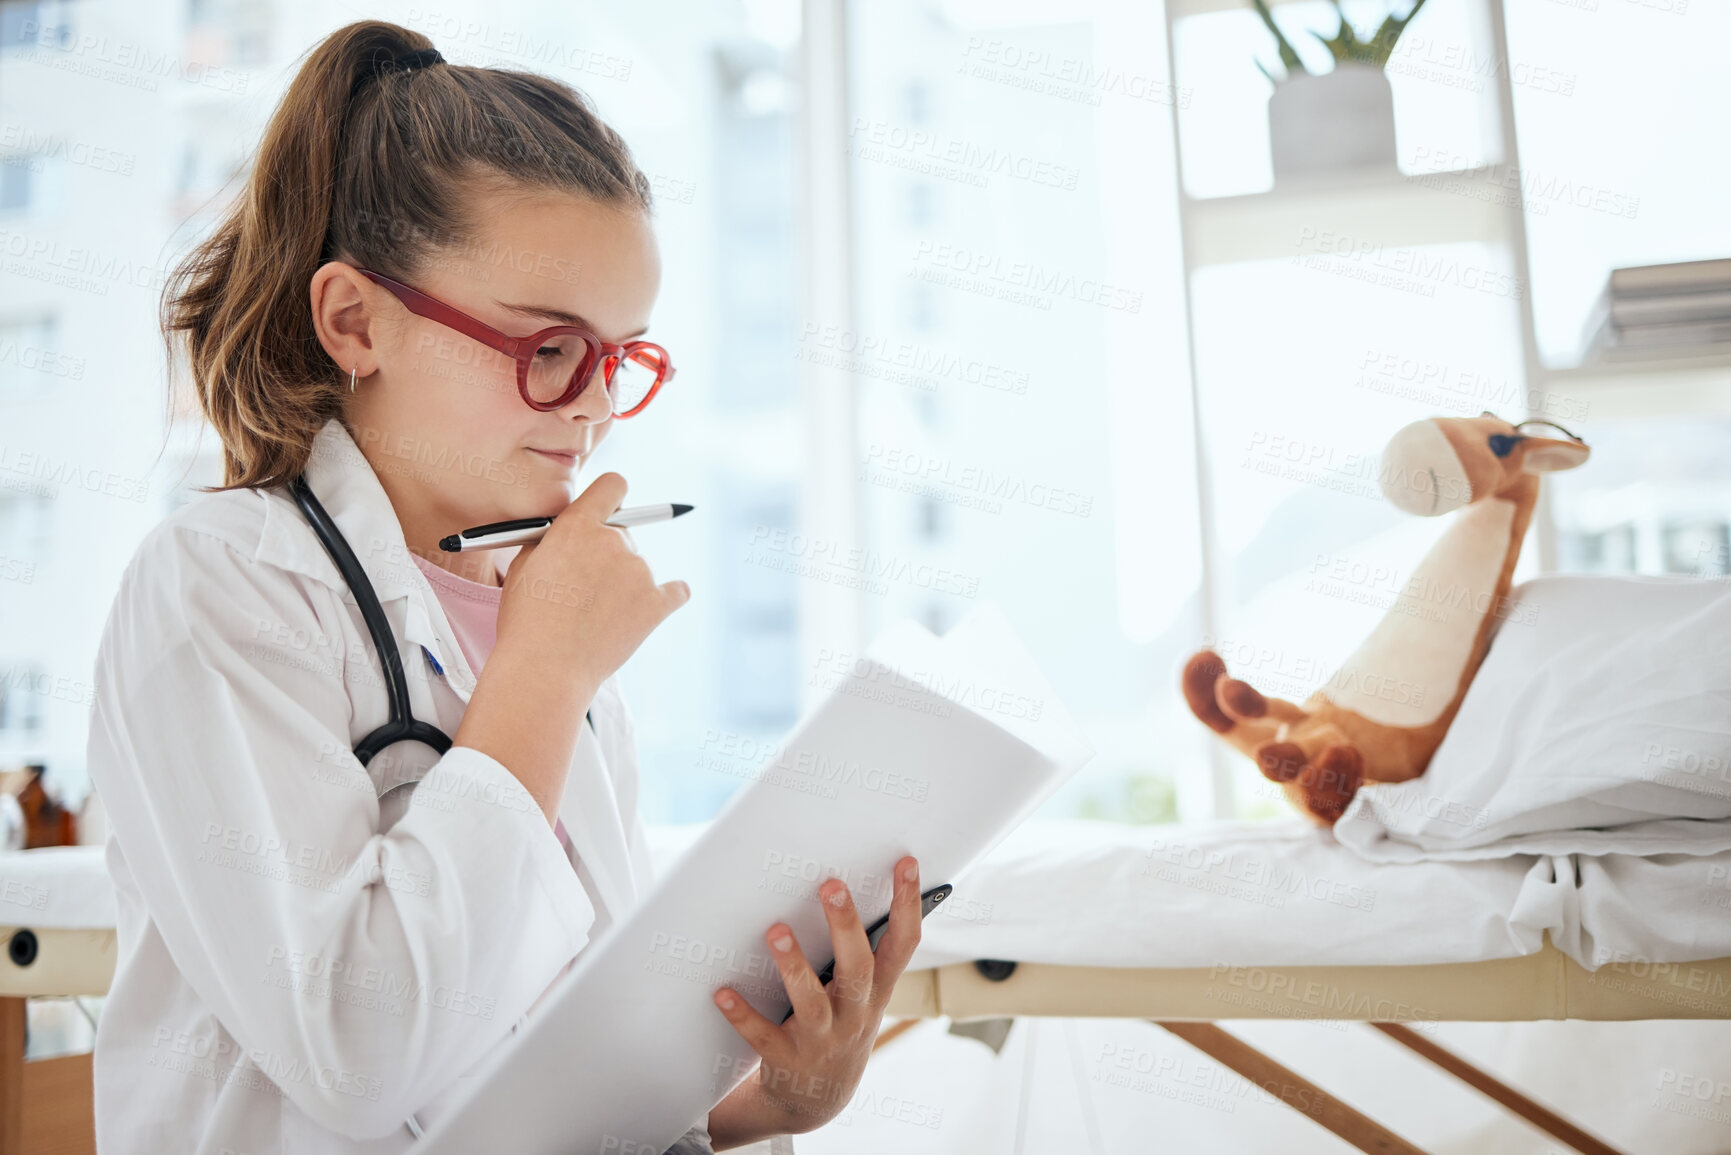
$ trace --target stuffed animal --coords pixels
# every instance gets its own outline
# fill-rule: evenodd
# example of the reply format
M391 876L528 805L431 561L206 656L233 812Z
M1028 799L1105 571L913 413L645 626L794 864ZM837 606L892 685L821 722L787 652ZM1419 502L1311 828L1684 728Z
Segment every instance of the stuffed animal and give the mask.
M1397 432L1384 451L1379 479L1384 495L1401 510L1424 517L1461 511L1419 564L1386 615L1331 681L1300 705L1263 695L1247 683L1229 676L1219 655L1205 649L1189 659L1182 673L1182 690L1192 712L1281 786L1291 802L1318 825L1333 826L1364 782L1401 782L1424 774L1487 652L1539 493L1540 473L1576 468L1588 458L1589 446L1553 422L1527 421L1515 426L1488 413L1474 418L1438 418L1414 423ZM1522 431L1534 425L1551 426L1562 438L1535 436ZM1388 685L1407 686L1407 693L1383 693Z

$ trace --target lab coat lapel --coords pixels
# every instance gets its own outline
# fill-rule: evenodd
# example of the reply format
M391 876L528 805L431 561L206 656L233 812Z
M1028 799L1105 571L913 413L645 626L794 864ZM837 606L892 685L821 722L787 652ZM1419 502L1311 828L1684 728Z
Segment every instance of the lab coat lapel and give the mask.
M610 919L617 923L637 902L623 820L597 732L585 723L582 729L559 813L578 857L583 861L595 883Z
M424 646L434 657L449 684L467 702L476 681L427 580L415 564L390 501L367 459L341 422L332 417L316 436L303 473L311 490L342 533L366 573L403 647L405 664L424 662L416 650ZM267 531L260 542L259 559L320 578L341 591L347 585L287 495L267 508ZM272 518L280 518L286 524L271 526Z

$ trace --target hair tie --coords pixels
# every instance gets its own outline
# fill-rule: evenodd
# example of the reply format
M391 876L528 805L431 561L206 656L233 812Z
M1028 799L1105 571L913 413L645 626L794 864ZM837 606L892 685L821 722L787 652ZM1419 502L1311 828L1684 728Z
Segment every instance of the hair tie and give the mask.
M364 85L371 81L382 77L388 72L407 72L445 62L442 56L434 47L405 53L392 57L376 54L371 58L371 66L356 77L350 89L350 101L354 99Z
M445 62L443 56L434 48L426 48L401 55L391 60L390 64L398 70L404 72ZM375 63L375 70L379 67Z

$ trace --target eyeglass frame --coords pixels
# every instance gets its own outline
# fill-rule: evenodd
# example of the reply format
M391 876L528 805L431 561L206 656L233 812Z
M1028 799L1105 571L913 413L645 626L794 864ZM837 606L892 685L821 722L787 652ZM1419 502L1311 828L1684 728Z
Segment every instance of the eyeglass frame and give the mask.
M666 349L655 342L631 341L621 345L605 342L591 331L574 325L554 325L519 338L510 336L440 300L395 279L361 267L355 270L390 292L412 312L461 333L516 361L518 388L522 400L533 409L545 412L563 408L583 393L599 365L602 369L604 390L608 391L611 410L611 377L624 360L646 347L658 352L662 369L642 400L625 412L612 412L613 418L628 418L642 411L676 372ZM582 340L590 353L574 372L571 385L553 402L538 402L530 396L527 379L534 352L552 335L572 334Z
M1493 434L1488 440L1489 446L1495 456L1499 458L1508 456L1518 444L1531 438L1531 435L1520 433L1519 430L1526 425L1547 425L1561 432L1571 440L1583 444L1582 439L1555 422L1543 419L1529 419L1513 425L1517 432L1511 435ZM1480 417L1491 417L1500 420L1495 413L1487 410L1480 413Z

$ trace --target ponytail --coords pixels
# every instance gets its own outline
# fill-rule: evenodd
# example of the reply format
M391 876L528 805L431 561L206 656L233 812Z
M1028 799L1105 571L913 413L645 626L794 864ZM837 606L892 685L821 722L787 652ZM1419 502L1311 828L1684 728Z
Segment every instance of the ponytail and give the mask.
M337 258L408 281L439 252L467 244L480 224L469 217L465 195L479 180L571 193L649 212L650 187L619 135L599 119L585 96L556 80L530 73L445 64L426 37L388 22L363 20L340 28L311 50L267 126L243 191L212 234L175 265L163 292L161 322L171 362L183 350L202 411L224 444L223 489L285 484L303 470L318 431L340 412L349 374L323 351L314 328L309 285L320 265Z

